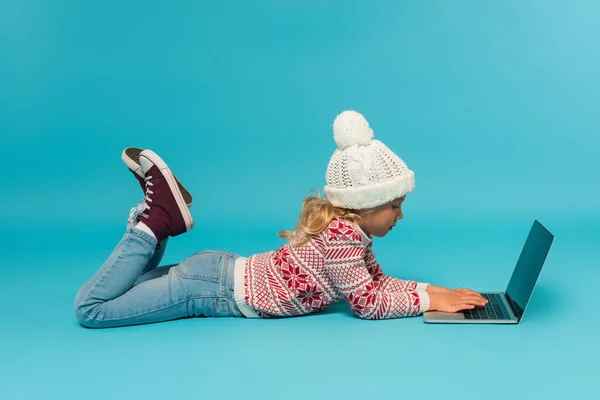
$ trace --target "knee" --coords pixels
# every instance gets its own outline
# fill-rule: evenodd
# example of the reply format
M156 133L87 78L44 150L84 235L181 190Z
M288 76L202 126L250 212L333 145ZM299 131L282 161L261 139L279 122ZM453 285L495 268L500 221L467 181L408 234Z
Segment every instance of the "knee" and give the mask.
M84 306L76 301L74 305L74 312L77 319L80 324L86 327L91 327L92 323L92 320L86 312L87 307Z
M78 294L74 302L74 312L77 319L80 324L85 327L90 328L95 328L99 327L99 322L101 322L98 317L99 315L97 308L100 304L93 304L85 303Z

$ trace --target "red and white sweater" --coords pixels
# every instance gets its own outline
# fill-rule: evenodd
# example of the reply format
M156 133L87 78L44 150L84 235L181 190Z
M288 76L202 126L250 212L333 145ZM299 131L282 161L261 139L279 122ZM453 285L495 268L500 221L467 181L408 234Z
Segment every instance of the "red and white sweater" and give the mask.
M336 217L326 228L303 246L296 247L287 243L277 250L253 255L248 258L241 257L236 260L234 282L234 294L237 305L245 316L251 318L281 317L302 315L320 311L344 298L358 317L366 319L384 319L418 315L429 308L429 297L425 289L428 284L394 278L384 274L372 251L372 241L356 224Z

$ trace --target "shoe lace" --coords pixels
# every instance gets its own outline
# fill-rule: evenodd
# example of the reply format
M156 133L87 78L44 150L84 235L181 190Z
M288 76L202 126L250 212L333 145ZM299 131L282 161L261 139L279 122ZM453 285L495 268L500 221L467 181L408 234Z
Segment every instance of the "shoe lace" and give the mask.
M155 185L150 181L152 178L152 176L145 176L146 194L143 201L139 201L136 207L131 208L128 219L127 229L133 228L135 222L138 215L143 217L148 218L146 211L151 209L150 203L154 201L148 196L155 193L149 188Z

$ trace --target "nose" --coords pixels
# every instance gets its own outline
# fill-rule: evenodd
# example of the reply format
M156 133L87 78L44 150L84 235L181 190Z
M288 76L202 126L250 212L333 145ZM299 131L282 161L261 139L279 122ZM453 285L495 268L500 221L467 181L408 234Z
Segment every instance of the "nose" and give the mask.
M403 218L403 214L401 210L399 210L396 215L396 216L395 220L397 221Z

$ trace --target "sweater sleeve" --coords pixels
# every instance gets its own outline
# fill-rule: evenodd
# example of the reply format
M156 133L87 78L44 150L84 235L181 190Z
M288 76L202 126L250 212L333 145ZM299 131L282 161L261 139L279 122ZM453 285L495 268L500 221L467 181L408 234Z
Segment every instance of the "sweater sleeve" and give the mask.
M340 291L354 313L359 317L365 319L384 319L415 316L427 310L429 306L429 298L426 292L418 292L414 289L402 290L392 290L398 287L374 279L367 267L364 259L366 250L360 235L350 237L341 235L333 239L327 248L325 256L325 269L334 286Z
M385 275L381 268L379 263L375 258L374 252L372 250L372 242L370 242L366 250L365 257L365 264L374 281L379 282L383 290L394 292L403 291L411 291L424 292L429 283L418 282L409 280L404 280Z

